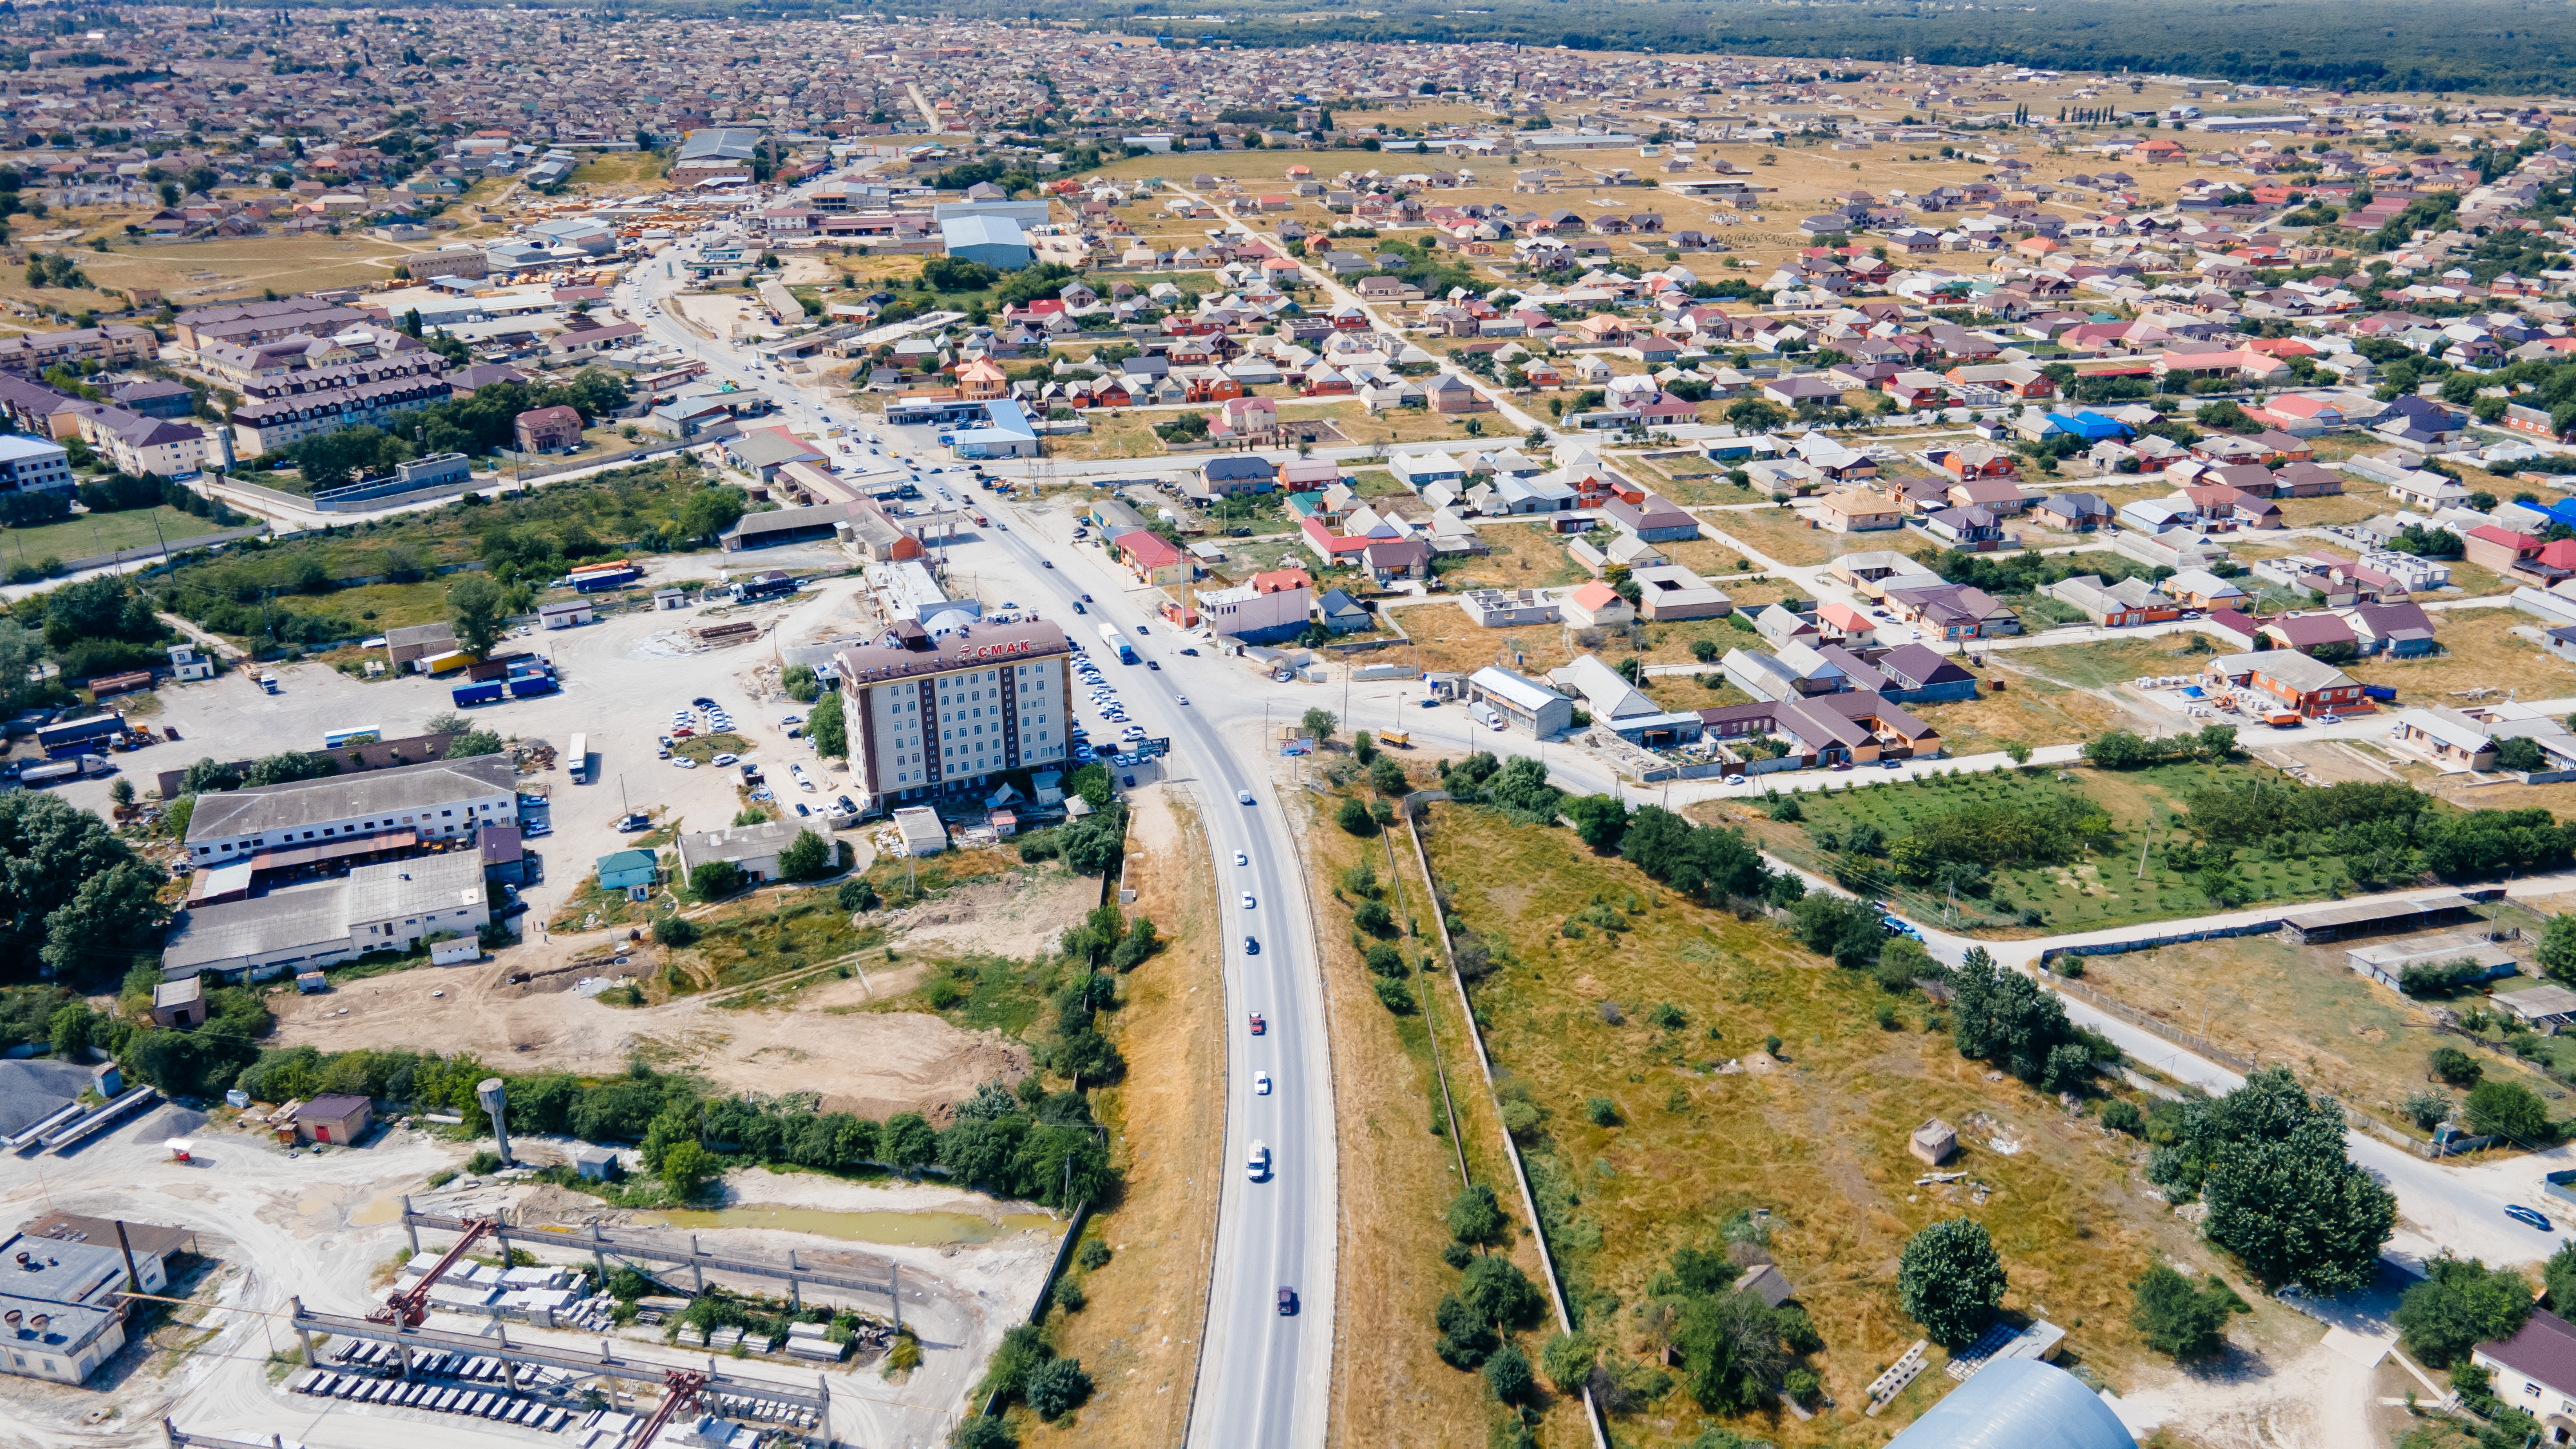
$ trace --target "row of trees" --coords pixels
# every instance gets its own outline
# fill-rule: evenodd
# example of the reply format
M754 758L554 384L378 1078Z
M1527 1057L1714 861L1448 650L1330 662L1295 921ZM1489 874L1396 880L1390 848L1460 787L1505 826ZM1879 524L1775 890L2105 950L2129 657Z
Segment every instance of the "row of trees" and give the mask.
M361 426L304 439L283 450L277 460L294 465L314 490L340 486L367 476L390 476L396 464L426 455L451 452L480 456L514 444L516 417L532 409L562 405L573 406L588 422L623 408L629 399L625 380L610 369L582 368L569 383L544 387L512 382L487 384L466 397L433 402L391 415L382 427Z

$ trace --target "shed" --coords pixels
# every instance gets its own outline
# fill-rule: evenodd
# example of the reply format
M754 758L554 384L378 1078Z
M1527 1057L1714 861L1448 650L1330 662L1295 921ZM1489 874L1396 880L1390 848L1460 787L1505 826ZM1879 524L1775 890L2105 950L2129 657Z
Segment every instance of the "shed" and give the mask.
M593 622L594 614L590 603L586 599L543 604L539 610L540 621L544 628L552 630L569 628Z
M901 834L909 854L915 857L939 853L947 847L947 830L936 811L927 807L905 807L892 812L893 822Z
M167 1028L183 1028L195 1026L205 1019L203 977L191 976L180 980L163 982L155 987L151 1015L157 1025Z
M1776 1308L1795 1297L1794 1287L1774 1264L1764 1263L1749 1269L1737 1279L1733 1286L1735 1291L1756 1293L1769 1307Z
M372 1104L368 1098L354 1095L334 1094L313 1098L296 1110L293 1120L293 1131L299 1141L339 1145L355 1143L372 1123Z
M1909 1138L1909 1152L1931 1165L1937 1166L1955 1153L1957 1146L1956 1131L1951 1125L1936 1117L1928 1120L1914 1131Z

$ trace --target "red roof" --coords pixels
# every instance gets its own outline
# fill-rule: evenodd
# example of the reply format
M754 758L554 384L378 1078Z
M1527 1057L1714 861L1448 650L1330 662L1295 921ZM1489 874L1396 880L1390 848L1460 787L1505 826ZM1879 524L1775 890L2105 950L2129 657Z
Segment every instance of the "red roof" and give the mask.
M1120 535L1115 544L1135 565L1149 570L1172 566L1183 562L1184 556L1178 548L1151 531L1139 529Z
M2487 524L2469 530L2468 536L2515 550L2519 554L2541 549L2541 540L2532 536L2507 529L2499 525Z

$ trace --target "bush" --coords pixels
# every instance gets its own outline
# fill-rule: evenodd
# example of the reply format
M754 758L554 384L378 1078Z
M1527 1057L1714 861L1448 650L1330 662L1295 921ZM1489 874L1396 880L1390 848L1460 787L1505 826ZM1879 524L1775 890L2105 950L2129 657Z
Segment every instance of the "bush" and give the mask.
M1529 1398L1535 1388L1535 1379L1528 1359L1515 1344L1506 1343L1486 1360L1483 1370L1489 1388L1497 1400L1505 1404L1518 1405Z
M1077 1252L1077 1261L1085 1271L1095 1271L1105 1266L1111 1261L1112 1251L1105 1241L1094 1238L1086 1241Z
M2483 1066L2478 1060L2459 1048L2447 1045L2435 1047L2428 1055L2428 1066L2432 1073L2443 1081L2456 1087L2473 1087L2483 1078Z
M2503 1137L2525 1147L2547 1145L2557 1140L2545 1104L2530 1089L2518 1083L2499 1079L2482 1081L2467 1094L2463 1123L2473 1135Z
M1813 1405L1822 1394L1822 1384L1817 1374L1810 1368L1799 1366L1791 1369L1783 1376L1782 1391L1787 1398L1803 1406Z
M1372 988L1383 1006L1392 1013L1401 1016L1411 1014L1418 1005L1411 989L1404 981L1386 977L1372 977Z
M1077 1407L1089 1397L1094 1385L1077 1360L1059 1358L1047 1361L1029 1374L1023 1393L1026 1402L1041 1418L1050 1422Z
M2144 1116L2134 1104L2125 1100L2114 1100L2104 1105L2099 1118L2106 1128L2134 1136L2141 1135L2144 1130Z
M498 1171L503 1164L497 1151L490 1149L481 1149L468 1158L464 1170L471 1175L487 1175Z
M1585 1110L1587 1118L1597 1126L1608 1127L1617 1125L1621 1119L1615 1101L1607 1097L1593 1097L1586 1100Z
M1344 799L1335 816L1336 824L1347 833L1360 838L1374 834L1377 828L1374 818L1365 803L1356 797Z
M843 910L854 914L877 909L883 902L873 885L865 879L855 878L842 883L836 894L836 904Z
M1903 1310L1925 1328L1926 1336L1945 1347L1956 1348L1974 1340L1993 1320L2006 1286L2006 1274L1984 1226L1962 1218L1935 1222L1914 1235L1902 1254L1897 1281Z
M693 922L676 914L664 914L655 918L651 927L652 937L657 943L674 948L685 948L701 938L700 928Z
M2223 1348L2225 1320L2238 1299L2226 1288L2199 1289L2172 1267L2158 1262L2134 1284L2131 1320L2150 1348L2179 1360L2207 1357Z
M693 895L703 902L715 901L741 890L747 882L744 872L731 862L711 861L696 867L690 874L688 885Z

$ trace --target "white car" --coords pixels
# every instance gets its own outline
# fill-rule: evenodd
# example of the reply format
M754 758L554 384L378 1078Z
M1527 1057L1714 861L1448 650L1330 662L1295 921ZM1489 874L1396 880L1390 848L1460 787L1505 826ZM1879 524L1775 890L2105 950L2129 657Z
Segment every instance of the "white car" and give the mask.
M1175 703L1180 706L1186 707L1189 703L1188 699L1186 695L1175 695Z
M1251 891L1241 892L1241 904L1244 909L1251 910L1256 908L1255 896Z
M1253 1090L1256 1095L1270 1095L1272 1090L1272 1084L1270 1076L1265 1072L1255 1072L1253 1079Z
M1269 1147L1257 1139L1249 1144L1246 1166L1247 1175L1250 1180L1257 1182L1264 1180L1269 1174L1271 1161Z
M1238 850L1234 854L1234 864L1239 867L1248 866L1248 858L1246 852Z
M692 758L681 756L672 760L673 765L677 768L691 770L697 768L697 762Z
M1253 794L1248 790L1238 790L1237 794L1239 803L1246 806L1255 804Z
M713 757L710 763L717 768L729 768L738 762L738 756L732 753L721 753Z

